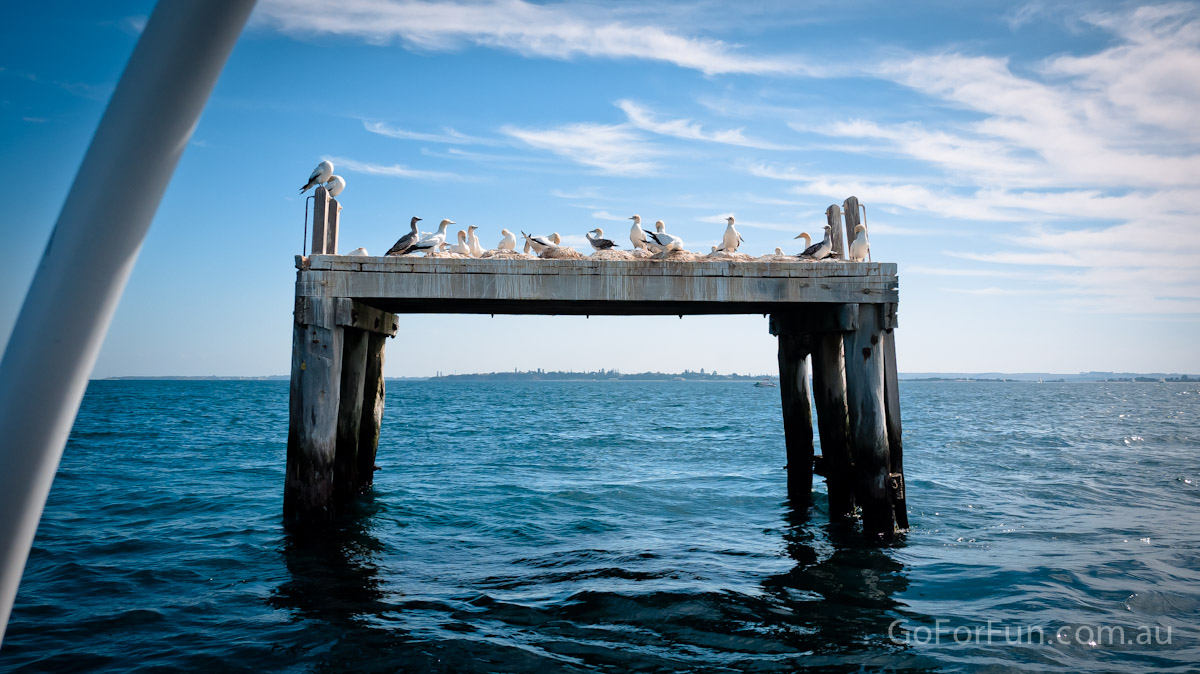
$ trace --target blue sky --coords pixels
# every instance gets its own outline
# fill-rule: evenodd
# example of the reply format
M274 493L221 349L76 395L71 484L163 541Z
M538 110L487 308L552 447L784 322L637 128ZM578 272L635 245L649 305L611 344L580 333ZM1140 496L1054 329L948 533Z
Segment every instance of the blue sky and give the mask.
M867 205L874 259L900 263L899 365L902 371L1200 371L1200 63L1200 6L1195 3L819 2L701 3L607 2L603 3L312 1L261 0L220 81L160 207L93 374L284 375L289 365L294 256L301 247L304 205L296 190L318 160L329 157L346 178L341 247L385 252L413 215L479 225L485 245L494 246L501 229L562 233L575 246L597 225L622 238L632 213L663 221L694 250L705 250L720 237L724 215L736 214L751 254L796 249L795 233L820 231L825 208L853 194ZM10 169L3 235L8 261L0 270L0 335L7 336L75 171L153 2L33 3L8 17L8 37L0 46L0 158ZM413 316L390 348L424 353L420 359L390 358L386 373L394 376L520 368L774 372L775 347L762 317L618 318Z

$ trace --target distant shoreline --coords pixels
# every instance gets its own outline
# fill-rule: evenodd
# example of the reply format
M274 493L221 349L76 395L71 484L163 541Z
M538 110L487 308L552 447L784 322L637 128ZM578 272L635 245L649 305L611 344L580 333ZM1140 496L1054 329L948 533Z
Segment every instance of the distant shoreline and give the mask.
M457 381L524 382L586 382L599 381L622 382L751 382L766 380L778 382L778 375L770 374L745 375L686 371L679 373L648 372L623 374L613 370L591 372L551 372L539 371L445 374L428 377L385 377L386 381L432 381L453 382ZM990 383L1200 383L1200 375L1171 373L1139 373L1089 372L1074 374L1040 373L899 373L899 379L910 382ZM290 375L250 376L164 376L122 376L93 379L92 381L288 381Z

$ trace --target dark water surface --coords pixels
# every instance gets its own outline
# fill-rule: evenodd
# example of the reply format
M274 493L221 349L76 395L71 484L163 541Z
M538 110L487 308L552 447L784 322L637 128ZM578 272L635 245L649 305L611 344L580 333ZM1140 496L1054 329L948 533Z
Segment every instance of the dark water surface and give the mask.
M390 382L375 493L337 529L298 537L280 524L289 389L286 382L99 382L90 386L51 494L0 656L0 670L430 671L479 672L902 670L907 671L1197 671L1200 659L1200 387L1194 384L1018 384L904 383L902 393L911 531L900 545L881 549L863 545L857 532L827 524L822 481L811 512L796 511L786 502L779 392L739 383L484 383Z

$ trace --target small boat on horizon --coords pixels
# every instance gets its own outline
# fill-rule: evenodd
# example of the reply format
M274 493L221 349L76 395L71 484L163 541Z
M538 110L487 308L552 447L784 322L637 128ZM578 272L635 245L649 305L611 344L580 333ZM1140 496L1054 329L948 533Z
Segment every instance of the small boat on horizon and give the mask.
M760 381L759 381L754 384L755 387L777 387L777 384L769 380L765 379Z

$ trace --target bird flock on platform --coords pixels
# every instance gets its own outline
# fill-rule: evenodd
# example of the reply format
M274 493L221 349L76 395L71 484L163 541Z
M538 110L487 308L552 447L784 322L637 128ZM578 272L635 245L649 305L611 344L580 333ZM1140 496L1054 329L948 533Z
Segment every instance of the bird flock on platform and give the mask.
M403 256L420 253L430 256L454 256L482 258L532 254L542 258L560 259L583 258L581 254L562 244L563 239L557 231L547 235L534 235L521 231L524 242L521 253L517 252L517 237L508 229L501 229L501 239L493 249L484 249L476 232L479 228L474 225L456 232L455 241L447 242L448 227L457 223L449 219L442 219L435 231L421 232L418 224L423 218L413 216L409 222L410 231L403 234L384 256ZM584 237L593 249L592 257L614 254L621 256L607 259L665 259L677 253L692 255L691 259L704 258L753 260L750 256L736 253L745 239L738 230L734 216L728 216L720 242L704 255L687 253L682 237L667 232L664 220L656 220L653 230L643 228L641 215L629 216L633 223L629 232L630 252L620 251L622 245L605 236L601 227L585 232ZM802 252L788 255L779 247L768 258L808 261L839 260L842 252L834 249L833 226L825 224L822 239L814 244L806 231L793 238L805 240ZM347 182L335 173L333 163L326 160L319 163L301 189L301 194L317 186L323 186L331 197L336 197L344 191ZM869 242L865 224L856 224L846 257L851 261L866 261L870 257ZM356 248L350 255L368 255L366 248Z

